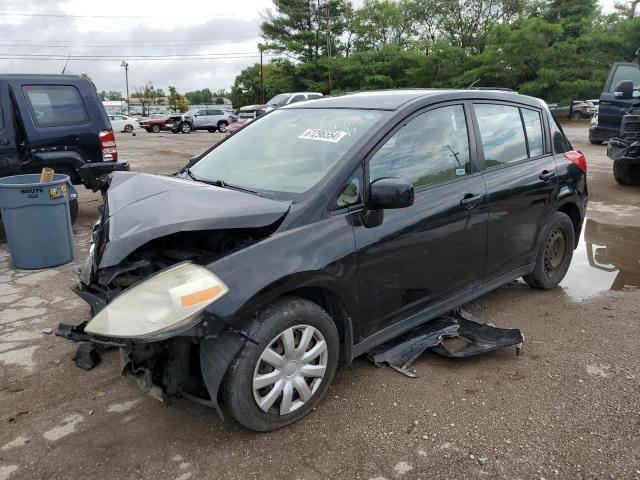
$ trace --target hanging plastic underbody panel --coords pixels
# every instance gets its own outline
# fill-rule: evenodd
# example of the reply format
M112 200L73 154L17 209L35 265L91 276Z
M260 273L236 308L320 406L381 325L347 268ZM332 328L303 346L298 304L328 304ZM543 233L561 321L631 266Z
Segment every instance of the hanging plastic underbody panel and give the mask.
M406 376L413 377L417 376L408 369L418 357L428 349L443 356L460 358L469 357L515 345L517 354L519 354L524 338L519 329L501 329L481 321L466 311L460 310L454 310L447 314L436 318L376 348L368 353L368 358L377 365L385 363Z

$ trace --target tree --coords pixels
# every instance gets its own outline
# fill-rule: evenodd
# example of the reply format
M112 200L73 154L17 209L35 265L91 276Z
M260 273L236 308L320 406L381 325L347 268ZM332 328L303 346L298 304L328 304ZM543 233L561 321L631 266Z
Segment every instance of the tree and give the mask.
M211 104L213 95L209 88L205 88L203 89L190 92L186 92L185 95L186 99L192 104Z
M273 0L275 10L268 9L262 15L264 21L261 25L262 36L266 41L265 50L291 54L297 59L304 62L313 62L326 53L327 43L327 31L330 31L331 48L333 52L338 50L338 41L345 29L345 12L351 11L349 3L345 0L326 0L322 5L318 2L313 0Z
M188 110L188 106L186 98L182 94L178 93L176 87L170 86L167 88L169 89L168 104L171 110L175 111L184 112Z
M124 98L121 92L117 91L104 91L104 90L99 93L101 100L106 101L120 101L124 100Z
M402 47L406 47L412 35L412 19L409 15L408 3L413 3L403 0L398 2L390 0L365 0L363 6L355 11L353 21L349 24L351 30L355 37L353 43L356 50L380 49L387 45L392 44Z
M277 94L289 91L294 91L302 89L306 89L303 82L306 75L305 70L310 66L302 64L297 67L291 62L287 60L279 60L264 65L263 70L265 93L265 101ZM260 65L255 64L242 70L235 80L231 90L230 97L234 106L239 107L254 104L259 104L261 100Z

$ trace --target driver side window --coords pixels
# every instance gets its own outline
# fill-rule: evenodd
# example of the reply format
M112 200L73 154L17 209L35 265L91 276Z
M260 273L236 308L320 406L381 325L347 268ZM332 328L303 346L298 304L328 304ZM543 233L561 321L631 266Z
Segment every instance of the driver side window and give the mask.
M374 155L370 160L370 182L381 178L394 177L411 181L415 188L454 179L471 173L468 135L463 105L453 105L430 110L412 119L393 135Z

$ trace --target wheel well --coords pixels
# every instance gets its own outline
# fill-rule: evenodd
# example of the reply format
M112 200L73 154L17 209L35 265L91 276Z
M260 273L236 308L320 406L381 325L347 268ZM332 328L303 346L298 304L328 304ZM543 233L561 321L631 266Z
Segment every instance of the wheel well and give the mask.
M286 295L291 295L301 297L315 303L327 311L336 325L338 331L340 342L340 360L344 363L351 363L351 358L352 336L351 319L339 296L330 290L318 287L304 287L287 292Z
M558 208L558 211L564 213L569 216L572 222L574 227L575 239L575 243L574 248L577 248L579 240L581 223L580 225L580 211L578 207L573 203L566 203Z

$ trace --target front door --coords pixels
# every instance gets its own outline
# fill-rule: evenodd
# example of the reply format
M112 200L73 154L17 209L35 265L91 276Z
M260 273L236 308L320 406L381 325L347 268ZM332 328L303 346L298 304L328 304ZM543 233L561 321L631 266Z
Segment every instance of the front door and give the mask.
M535 261L539 235L555 205L557 182L555 161L545 137L541 110L529 107L505 104L475 103L474 108L480 135L481 155L485 165L484 179L487 188L489 209L487 251L485 277L487 281L521 268Z
M622 117L633 105L640 105L640 98L636 97L632 99L623 99L615 95L615 89L621 81L633 80L635 89L640 88L640 65L629 63L616 63L612 68L610 75L605 86L605 91L601 94L598 110L598 127L605 130L609 136L619 136Z
M357 342L381 329L406 319L412 315L472 288L481 283L483 276L486 236L485 185L476 165L475 148L470 148L470 137L468 133L465 108L463 104L453 104L427 110L411 118L388 138L369 160L369 181L387 177L397 177L411 181L416 189L415 202L411 207L384 211L382 221L378 226L366 225L354 220L354 230L358 254L358 271L362 324L353 327Z
M10 99L8 85L0 83L0 176L6 176L18 173L20 172L20 160L16 143L16 135L12 113L13 111ZM22 148L24 151L25 144Z

